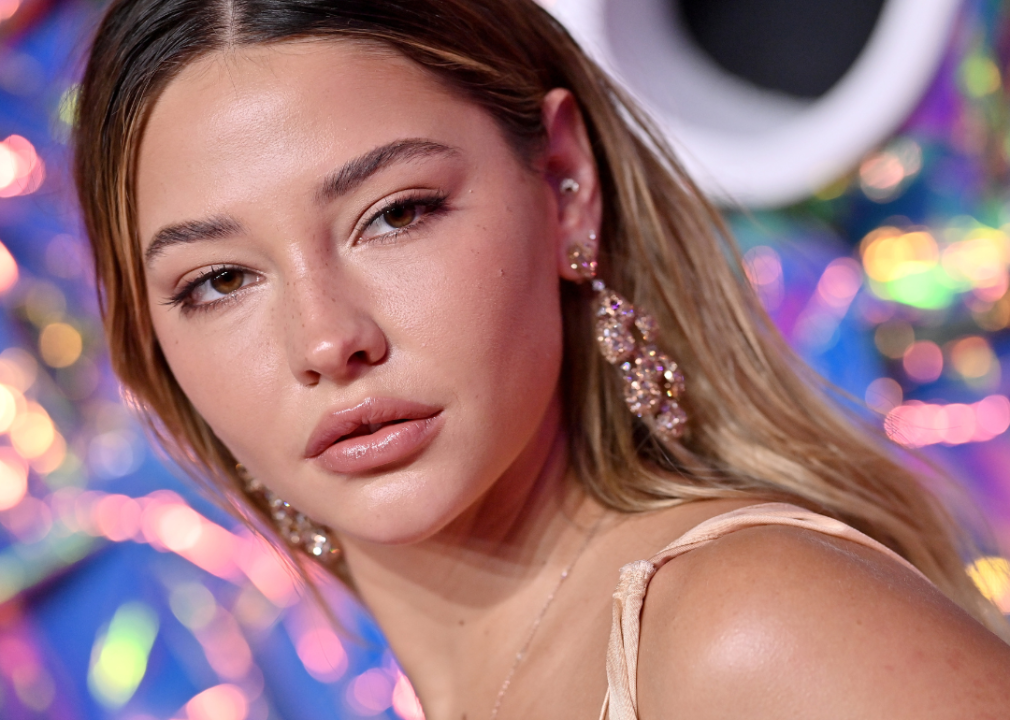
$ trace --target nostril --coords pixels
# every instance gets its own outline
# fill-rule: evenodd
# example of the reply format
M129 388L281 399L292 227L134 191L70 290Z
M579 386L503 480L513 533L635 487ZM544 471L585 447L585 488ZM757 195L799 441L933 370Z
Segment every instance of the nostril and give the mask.
M314 385L327 380L343 383L354 380L374 365L384 360L388 350L384 333L368 318L347 318L321 314L310 316L303 314L308 321L302 328L291 327L288 337L289 362L301 382L307 385Z
M360 350L352 354L349 361L352 363L368 364L370 361L368 354L365 350Z

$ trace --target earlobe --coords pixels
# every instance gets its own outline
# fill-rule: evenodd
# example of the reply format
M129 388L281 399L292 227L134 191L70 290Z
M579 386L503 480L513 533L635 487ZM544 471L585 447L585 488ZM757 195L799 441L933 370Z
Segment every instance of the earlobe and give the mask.
M581 282L593 280L596 276L598 268L598 264L596 259L598 238L595 232L590 232L586 242L576 242L569 245L566 250L567 269L571 277L565 279Z

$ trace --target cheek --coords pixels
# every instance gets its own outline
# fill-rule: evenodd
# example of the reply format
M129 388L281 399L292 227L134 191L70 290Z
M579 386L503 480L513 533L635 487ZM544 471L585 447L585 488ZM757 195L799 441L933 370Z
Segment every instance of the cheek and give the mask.
M432 364L426 370L451 386L468 411L497 431L522 427L526 433L553 394L560 366L562 349L562 326L557 273L554 265L552 245L542 228L531 222L540 216L534 199L523 214L503 212L484 225L460 230L470 234L457 244L458 251L432 257L425 282L408 284L418 290L398 296L394 304L402 309L404 321L395 324L410 331L400 344L412 346Z
M483 377L506 400L513 397L511 392L524 389L531 390L543 384L552 385L555 380L555 360L559 358L561 347L561 326L556 277L544 276L537 267L525 267L518 262L496 272L461 298L461 302L481 309L460 319L460 324L469 320L469 333L453 332L456 347L471 359L467 366L475 375Z
M265 414L254 411L271 400L275 378L278 371L277 354L269 348L270 329L264 326L266 319L251 313L231 323L202 323L201 319L181 320L174 316L159 316L157 309L154 314L154 327L163 352L176 380L194 407L228 446L239 450L232 442L233 438L262 436L263 428L257 429Z

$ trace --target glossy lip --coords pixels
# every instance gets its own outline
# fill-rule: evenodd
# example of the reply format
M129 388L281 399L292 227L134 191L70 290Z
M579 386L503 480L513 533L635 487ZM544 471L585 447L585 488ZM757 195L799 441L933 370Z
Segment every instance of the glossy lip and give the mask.
M305 458L314 460L331 472L342 474L363 473L402 461L421 450L434 438L442 424L441 408L410 401L387 398L369 398L353 407L329 413L318 423L305 448ZM345 437L366 425L391 423L370 434Z

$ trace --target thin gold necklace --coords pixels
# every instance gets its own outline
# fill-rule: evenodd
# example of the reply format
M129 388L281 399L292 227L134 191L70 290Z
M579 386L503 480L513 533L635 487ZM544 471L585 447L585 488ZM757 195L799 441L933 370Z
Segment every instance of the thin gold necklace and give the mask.
M510 687L516 671L523 660L549 608L561 587L588 546L599 528L605 516L605 512L596 521L587 534L581 546L569 564L562 572L555 586L547 598L531 626L526 637L525 641L516 655L508 674L499 691L489 719L496 720L499 711L504 697Z

